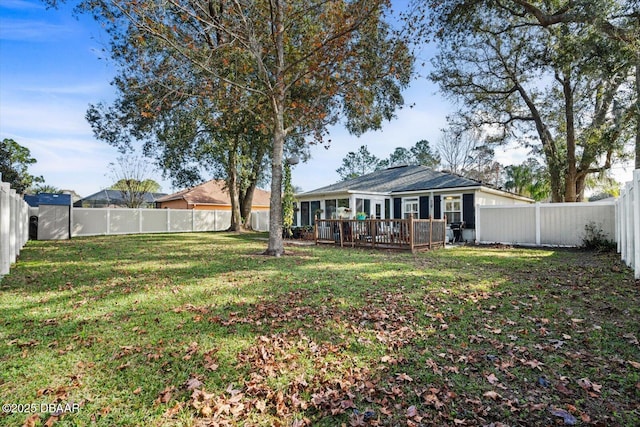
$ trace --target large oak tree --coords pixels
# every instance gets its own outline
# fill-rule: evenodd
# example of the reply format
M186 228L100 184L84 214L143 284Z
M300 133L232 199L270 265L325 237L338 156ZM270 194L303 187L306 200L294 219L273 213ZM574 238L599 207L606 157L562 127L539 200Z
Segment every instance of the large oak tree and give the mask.
M286 139L291 136L310 137L319 142L326 134L327 127L342 120L348 130L357 134L380 127L383 120L392 118L395 109L404 102L400 91L408 85L412 72L413 59L407 41L392 29L387 19L391 4L388 0L214 0L204 2L192 0L168 0L161 2L142 2L126 0L86 1L80 6L90 12L108 28L112 43L112 53L122 64L144 70L148 67L165 67L169 77L157 82L179 93L186 80L189 95L196 86L202 94L214 93L204 104L213 116L228 109L230 98L238 101L233 111L237 115L249 114L261 121L269 136L269 156L271 163L271 196L269 244L266 253L276 255L283 254L281 194L283 153ZM157 112L173 106L153 97L146 112L152 118Z
M545 158L550 177L553 201L576 201L582 198L587 176L610 168L613 162L622 157L630 139L634 114L634 102L632 76L636 62L632 51L623 40L608 36L589 22L559 22L555 25L544 25L519 2L494 0L473 1L452 0L428 2L433 18L431 22L441 46L432 76L444 91L463 104L458 116L463 127L481 129L495 142L518 141ZM589 3L602 13L612 14L618 9L618 2L597 1ZM557 13L562 13L564 2L543 2L557 6ZM577 3L581 2L568 2L565 7L572 7Z

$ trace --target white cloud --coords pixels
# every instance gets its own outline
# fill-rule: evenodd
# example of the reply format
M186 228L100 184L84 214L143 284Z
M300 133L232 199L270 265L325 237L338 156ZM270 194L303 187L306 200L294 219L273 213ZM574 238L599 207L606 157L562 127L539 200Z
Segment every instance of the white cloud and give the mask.
M69 26L61 24L56 24L40 20L16 19L3 19L0 28L0 39L8 41L22 41L26 40L33 41L50 41L62 37L67 37L75 32Z
M44 5L38 2L22 0L3 0L1 4L0 3L0 8L4 9L21 10L25 11L26 10L41 10L45 8Z

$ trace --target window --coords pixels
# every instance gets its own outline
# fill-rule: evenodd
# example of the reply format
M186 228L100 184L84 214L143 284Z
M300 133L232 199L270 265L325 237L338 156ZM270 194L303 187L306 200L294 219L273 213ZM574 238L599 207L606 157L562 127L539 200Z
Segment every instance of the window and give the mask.
M320 215L321 217L322 212L320 212L320 201L311 201L310 204L310 210L311 218L310 225L315 225L315 221L318 216Z
M411 198L409 199L404 199L404 210L403 208L404 219L407 219L411 217L415 218L419 218L419 204L417 198Z
M309 202L301 202L300 206L300 210L301 226L305 226L310 225L310 206Z
M336 200L326 200L325 203L325 213L324 218L327 219L332 219L336 217Z
M461 196L458 195L454 196L444 196L444 215L446 215L447 223L450 224L453 222L458 222L462 221L462 201Z

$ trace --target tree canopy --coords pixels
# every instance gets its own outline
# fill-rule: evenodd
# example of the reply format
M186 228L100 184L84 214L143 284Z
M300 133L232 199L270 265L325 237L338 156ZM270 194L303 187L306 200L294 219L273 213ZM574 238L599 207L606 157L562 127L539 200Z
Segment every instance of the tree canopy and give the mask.
M10 187L20 194L24 194L29 188L36 184L43 183L44 181L43 177L31 175L28 171L29 167L37 162L31 155L30 151L27 147L22 146L12 139L4 138L0 144L0 172L2 181L10 184Z
M366 145L362 145L358 150L349 152L342 160L342 165L336 171L340 176L343 181L347 180L373 172L379 168L380 159L371 153Z
M550 177L552 201L577 201L583 197L587 176L610 168L613 163L625 158L631 137L637 95L634 95L632 79L636 61L628 43L621 38L610 37L591 21L577 17L590 15L612 16L624 10L627 2L615 1L571 2L564 8L555 2L449 0L428 2L432 19L429 23L441 48L434 62L434 71L431 75L445 93L460 102L461 106L453 121L462 128L480 130L488 143L502 143L515 141L531 149L533 154L544 156ZM558 20L552 25L538 19L525 3L538 6L547 5L559 16L569 9L574 20Z
M149 171L148 164L144 159L137 157L126 157L122 156L118 158L116 163L110 163L111 174L116 182L111 187L111 189L120 191L124 200L126 206L130 208L140 208L145 202L145 194L160 191L160 185L154 180L147 178Z
M147 105L139 114L151 120L158 114L175 107L175 100L195 104L205 120L211 121L225 113L237 116L251 115L258 124L257 130L268 136L267 152L271 162L271 189L270 232L267 254L282 255L282 161L287 139L294 137L322 141L328 125L342 122L349 131L356 134L380 127L383 120L390 120L403 101L400 91L408 85L413 71L413 59L407 39L390 25L390 2L386 0L297 0L285 2L278 0L193 1L135 2L120 0L97 2L88 0L81 3L81 8L91 13L106 26L111 37L111 54L121 65L145 74L145 79L138 79L141 85L163 86L173 94L167 97L148 93ZM199 132L202 127L196 126L192 131ZM153 80L160 75L165 77L159 81ZM56 0L47 0L55 6Z

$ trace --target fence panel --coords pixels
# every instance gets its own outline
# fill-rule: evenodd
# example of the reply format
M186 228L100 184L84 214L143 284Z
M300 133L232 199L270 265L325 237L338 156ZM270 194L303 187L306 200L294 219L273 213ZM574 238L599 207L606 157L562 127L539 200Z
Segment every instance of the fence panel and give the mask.
M138 233L151 233L168 232L170 228L171 214L173 210L167 209L143 209L142 212L141 222Z
M17 259L21 250L28 240L29 222L29 211L27 203L23 200L21 195L17 194L15 190L11 189L9 184L0 181L0 278L9 273L10 267Z
M253 211L251 214L251 226L253 230L258 231L269 231L269 211Z
M506 205L504 206L478 206L476 214L476 240L481 243L496 243L515 244L532 245L536 244L536 236L535 205Z
M72 237L99 235L150 233L175 232L190 232L223 231L229 228L231 221L231 211L205 211L170 209L132 209L120 208L116 209L100 208L72 208ZM268 229L268 212L260 212L259 229Z
M540 211L540 244L559 246L582 246L587 225L592 223L608 237L611 241L615 241L615 203L560 203L542 205Z
M542 246L580 246L585 236L585 227L591 223L603 231L604 235L612 241L616 240L615 204L612 202L606 203L551 203L528 205L506 206L478 206L476 212L476 242L481 243L497 243Z
M627 183L616 203L616 234L618 243L617 248L622 260L629 266L634 269L634 274L636 279L640 279L640 170L634 170L632 181Z

